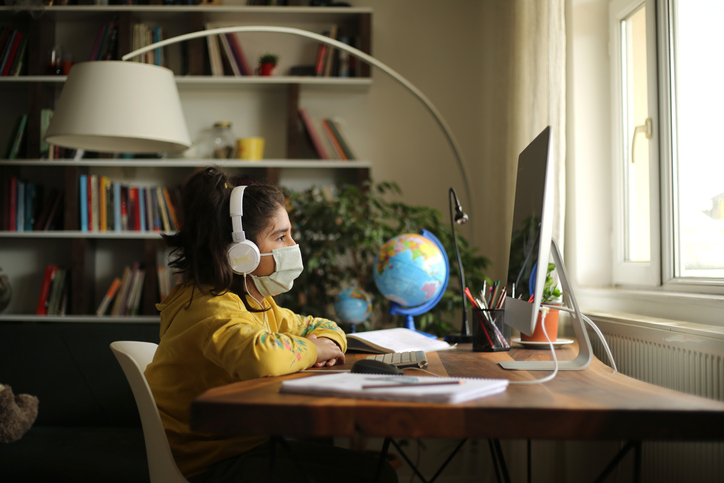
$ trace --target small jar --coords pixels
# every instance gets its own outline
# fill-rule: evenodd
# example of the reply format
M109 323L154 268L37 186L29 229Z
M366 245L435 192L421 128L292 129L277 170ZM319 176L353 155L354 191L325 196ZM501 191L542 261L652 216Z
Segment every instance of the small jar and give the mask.
M234 157L235 141L235 137L231 131L231 122L218 122L214 124L210 140L210 147L211 157L215 159L230 159Z

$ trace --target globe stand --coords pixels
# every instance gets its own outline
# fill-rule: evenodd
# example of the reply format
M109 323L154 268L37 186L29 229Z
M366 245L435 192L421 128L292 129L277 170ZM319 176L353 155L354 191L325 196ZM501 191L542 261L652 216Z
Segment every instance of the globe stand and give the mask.
M414 316L420 315L425 313L432 309L441 299L444 294L448 284L449 278L449 261L447 257L446 252L442 244L437 237L427 230L422 228L421 235L430 240L438 247L443 257L445 268L445 279L442 287L437 296L420 305L413 307L403 307L395 302L391 304L390 315L406 315L405 320L404 327L431 338L437 338L437 336L416 329L414 320Z

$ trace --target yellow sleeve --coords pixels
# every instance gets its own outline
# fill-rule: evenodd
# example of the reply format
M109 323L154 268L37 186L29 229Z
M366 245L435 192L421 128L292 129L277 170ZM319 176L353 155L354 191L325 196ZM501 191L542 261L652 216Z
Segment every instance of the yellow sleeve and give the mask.
M279 331L304 338L313 333L316 337L325 337L334 341L344 353L347 348L347 342L345 334L341 328L334 322L328 319L310 316L303 316L295 313L287 309L276 307L275 315L279 324Z
M317 360L317 348L305 338L279 332L270 332L260 324L241 319L232 318L218 325L206 343L205 356L222 367L230 374L242 380L293 373L311 367Z

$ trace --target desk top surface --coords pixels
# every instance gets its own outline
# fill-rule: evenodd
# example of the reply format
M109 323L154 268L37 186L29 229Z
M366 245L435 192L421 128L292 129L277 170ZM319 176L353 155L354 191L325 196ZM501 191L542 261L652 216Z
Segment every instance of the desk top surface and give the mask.
M386 401L350 398L322 397L279 393L281 382L288 378L309 377L308 372L279 377L250 380L212 389L195 398L191 408L191 425L194 430L208 432L303 436L350 436L359 433L369 436L452 438L573 439L585 440L614 439L724 440L724 403L663 388L622 375L595 359L584 371L562 371L551 381L542 384L512 385L503 393L456 405ZM428 354L429 370L435 374L462 377L506 378L512 381L540 379L549 371L508 371L497 365L502 360L550 360L550 351L515 348L509 352L490 353L472 352L469 344L455 349ZM578 349L570 346L556 351L560 360L573 359ZM346 368L369 354L347 354ZM417 371L413 370L406 373L414 376Z

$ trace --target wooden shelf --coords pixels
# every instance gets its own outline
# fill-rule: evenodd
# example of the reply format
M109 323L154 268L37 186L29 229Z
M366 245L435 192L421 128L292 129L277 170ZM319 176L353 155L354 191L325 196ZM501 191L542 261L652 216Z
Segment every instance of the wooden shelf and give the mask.
M101 317L93 315L75 315L53 316L43 316L32 314L4 314L0 316L0 322L24 322L47 323L56 323L60 322L69 323L160 323L160 316L105 316Z

